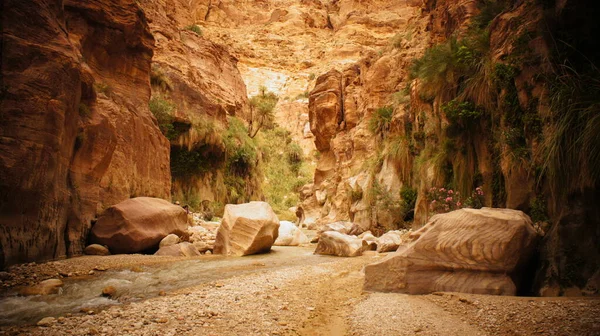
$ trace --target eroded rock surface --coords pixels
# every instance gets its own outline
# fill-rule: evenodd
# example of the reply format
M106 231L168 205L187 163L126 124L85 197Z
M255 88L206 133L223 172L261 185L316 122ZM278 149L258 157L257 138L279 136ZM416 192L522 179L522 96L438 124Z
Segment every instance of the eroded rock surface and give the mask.
M471 209L463 209L444 214L435 215L424 227L412 234L415 241L383 260L365 267L365 290L384 291L414 294L422 294L437 291L448 291L480 294L513 295L517 294L517 287L523 280L522 268L526 266L534 250L538 235L534 229L528 216L517 210L484 208L479 210Z
M214 252L218 254L235 255L240 256L268 252L278 237L279 221L269 204L264 202L252 202L238 205L230 204L226 205L221 224L218 229L215 243Z
M187 214L184 209L165 200L146 197L139 197L124 201L109 208L101 215L96 223L92 228L90 235L90 242L108 246L111 251L116 254L123 253L135 253L158 247L161 240L171 233L182 235L187 227Z
M170 196L170 185L168 141L161 134L147 106L150 93L149 79L154 40L148 28L144 14L134 0L121 0L109 2L87 1L10 1L2 4L2 120L0 130L0 201L3 205L0 220L0 268L15 263L77 255L83 252L92 220L102 209L135 195Z

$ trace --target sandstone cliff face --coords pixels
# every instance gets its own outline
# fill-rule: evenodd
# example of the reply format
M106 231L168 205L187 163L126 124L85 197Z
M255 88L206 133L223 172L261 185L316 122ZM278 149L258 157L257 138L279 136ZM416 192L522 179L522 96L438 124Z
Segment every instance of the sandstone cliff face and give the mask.
M0 158L1 186L1 210L0 266L27 261L48 259L80 254L86 241L92 218L105 207L136 195L168 197L170 187L168 142L161 134L147 107L150 92L149 77L153 40L142 13L134 1L92 2L83 3L72 1L40 1L30 2L7 1L3 3L2 83L3 87Z

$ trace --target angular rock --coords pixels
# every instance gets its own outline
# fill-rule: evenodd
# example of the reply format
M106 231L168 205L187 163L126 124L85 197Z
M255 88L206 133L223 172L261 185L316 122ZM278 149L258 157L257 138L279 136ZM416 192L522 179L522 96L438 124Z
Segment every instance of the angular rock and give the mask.
M279 246L296 246L309 243L309 239L294 223L287 221L280 221L280 224L278 237L274 244L274 245Z
M362 252L368 249L368 244L362 239L355 236L352 236L333 231L327 231L322 234L316 249L314 253L317 254L332 255L344 257L353 257L362 255Z
M90 244L92 245L88 245L84 250L85 255L102 255L102 256L106 255L110 255L110 252L108 248L104 246L97 244Z
M173 234L170 234L168 235L160 241L159 246L159 248L161 248L177 244L182 240L177 235Z
M101 215L96 223L92 228L90 235L91 242L108 246L111 251L116 254L141 252L148 249L156 248L162 239L171 233L184 234L187 227L187 215L184 209L169 202L158 198L138 197L121 202L109 208Z
M22 288L19 292L19 294L25 296L42 295L46 295L55 294L59 293L61 287L64 285L62 281L58 279L50 279L43 281L36 285L29 287Z
M528 216L517 210L484 208L479 210L471 209L463 209L433 216L425 226L411 235L417 239L381 261L365 266L365 290L422 294L438 291L447 291L482 294L507 295L515 295L521 279L519 275L531 256L538 236Z
M214 252L218 254L225 254L243 256L258 253L268 252L278 236L279 225L279 220L269 204L264 202L251 202L249 203L234 205L230 204L226 205L222 221L217 233Z
M162 247L154 255L163 256L179 256L192 257L201 255L197 248L192 244L188 242L183 242L178 244Z
M402 235L401 231L395 230L393 231L389 231L378 238L377 252L382 253L387 252L396 251L402 243Z

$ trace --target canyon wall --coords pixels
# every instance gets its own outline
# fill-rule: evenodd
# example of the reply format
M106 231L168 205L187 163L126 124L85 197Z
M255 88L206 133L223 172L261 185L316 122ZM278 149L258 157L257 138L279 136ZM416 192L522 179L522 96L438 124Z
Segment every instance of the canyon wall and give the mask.
M587 156L579 157L570 149L561 149L562 144L572 138L586 127L569 125L562 115L579 112L561 109L554 95L569 91L568 95L579 94L579 98L588 99L576 89L586 77L563 70L565 60L584 73L588 70L585 64L598 55L583 42L594 24L581 13L584 9L572 3L541 4L531 1L502 1L494 2L447 0L423 3L422 10L408 19L408 25L395 26L403 34L391 40L393 45L371 54L346 68L329 71L318 77L309 99L310 122L320 156L313 184L302 188L303 204L315 226L339 220L352 220L355 233L369 229L376 233L408 225L415 227L423 225L433 212L429 190L444 187L463 194L462 199L480 199L478 206L506 207L526 211L547 235L540 249L539 264L530 268L529 278L537 277L532 288L541 295L593 295L598 293L598 224L597 209L590 204L598 198L598 179L588 169L596 167L593 144L587 149L582 141ZM588 60L584 61L571 50L556 45L557 37L578 42ZM570 20L579 12L585 24L577 25ZM552 161L553 149L563 155L563 161ZM407 196L417 195L414 205L407 203ZM561 170L568 156L574 163ZM568 132L559 140L555 132ZM481 195L474 193L479 185ZM586 86L595 87L592 80Z
M2 2L2 84L0 142L0 231L0 266L23 262L59 258L81 254L93 218L106 207L133 196L150 196L168 198L170 194L169 148L167 139L161 135L155 120L147 108L150 91L149 75L154 41L143 13L134 1L41 1L10 1Z

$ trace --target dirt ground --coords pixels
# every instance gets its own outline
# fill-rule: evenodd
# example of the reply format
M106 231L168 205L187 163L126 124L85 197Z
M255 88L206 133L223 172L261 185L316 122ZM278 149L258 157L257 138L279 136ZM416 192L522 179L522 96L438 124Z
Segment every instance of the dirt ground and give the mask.
M367 293L362 291L363 275L361 271L363 266L382 257L370 254L362 257L333 259L329 262L313 265L302 265L279 269L264 269L248 274L174 291L142 301L113 306L102 311L62 316L49 322L47 326L0 326L0 335L265 335L600 335L600 298L542 298L508 297L447 293L418 296L390 293ZM144 263L171 262L175 260L159 260L149 256L112 256L64 260L58 264L25 266L30 274L39 274L36 278L43 278L47 268L60 273L66 271L57 269L64 266L71 272L87 273L94 268L131 267Z

